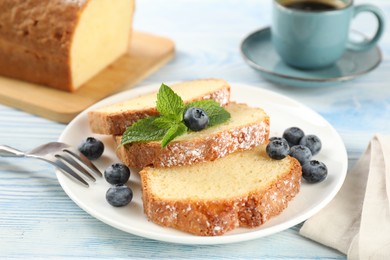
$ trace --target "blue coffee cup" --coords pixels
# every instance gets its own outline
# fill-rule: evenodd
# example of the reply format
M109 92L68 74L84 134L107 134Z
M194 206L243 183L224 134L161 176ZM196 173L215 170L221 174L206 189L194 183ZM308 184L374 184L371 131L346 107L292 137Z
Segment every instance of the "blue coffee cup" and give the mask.
M373 47L378 41L383 34L385 22L384 16L379 8L370 4L357 5L353 6L353 0L273 0L273 14L271 30L272 32L272 42L277 52L283 61L289 65L301 69L318 69L329 66L336 62L343 54L347 48L357 51L363 51ZM378 21L378 26L374 38L360 42L354 42L349 39L350 24L352 19L362 12L370 12L375 15Z

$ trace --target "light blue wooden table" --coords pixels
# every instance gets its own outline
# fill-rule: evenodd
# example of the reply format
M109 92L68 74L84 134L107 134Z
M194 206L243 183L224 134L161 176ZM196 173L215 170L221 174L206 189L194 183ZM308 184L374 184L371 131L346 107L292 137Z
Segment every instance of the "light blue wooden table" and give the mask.
M240 55L239 46L242 39L250 32L270 24L270 1L252 0L241 1L237 0L189 0L185 1L175 0L162 1L138 0L135 21L135 29L169 37L175 41L177 50L176 58L166 66L145 80L142 84L167 82L207 77L221 77L233 83L237 82L250 84L277 92L295 99L314 109L326 118L336 128L347 146L350 167L363 151L374 133L390 134L390 30L386 28L386 33L380 44L383 54L383 62L376 70L363 77L336 87L310 89L294 88L276 85L266 81L255 71L246 65ZM298 232L300 225L276 234L251 241L233 244L209 246L193 246L164 243L135 236L115 229L97 220L82 210L67 196L58 183L52 167L39 161L0 158L0 259L122 259L141 258L172 259L180 258L197 259L345 259L345 255L301 237ZM46 142L57 140L65 126L12 108L0 105L0 143L27 150ZM373 32L369 25L375 22L370 15L363 15L352 25L368 35ZM380 5L388 17L390 14L390 1L368 1Z

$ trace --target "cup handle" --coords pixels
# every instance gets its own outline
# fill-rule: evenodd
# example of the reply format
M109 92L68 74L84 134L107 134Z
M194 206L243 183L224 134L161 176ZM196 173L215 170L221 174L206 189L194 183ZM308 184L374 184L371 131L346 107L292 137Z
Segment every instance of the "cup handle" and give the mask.
M350 49L357 51L361 51L369 49L373 47L378 41L381 37L384 31L385 21L384 16L382 12L378 7L368 4L361 4L363 5L358 5L354 7L354 10L353 17L356 17L359 13L364 12L370 12L374 14L377 19L378 23L377 31L372 39L363 40L362 42L354 42L350 40L348 43L347 47Z

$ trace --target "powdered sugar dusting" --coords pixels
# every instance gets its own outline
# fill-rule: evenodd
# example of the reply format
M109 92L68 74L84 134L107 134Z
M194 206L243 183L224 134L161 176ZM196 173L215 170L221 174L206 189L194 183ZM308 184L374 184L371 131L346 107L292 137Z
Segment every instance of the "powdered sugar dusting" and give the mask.
M86 2L88 0L61 0L66 4L75 4L73 5L83 6Z
M166 167L189 165L200 162L207 161L211 161L225 156L238 150L246 150L257 146L263 143L267 140L269 131L269 125L263 121L259 123L253 124L242 127L232 129L207 137L202 143L186 142L179 142L173 143L167 146L159 161L157 166Z
M220 90L210 94L203 97L203 100L213 99L214 100L220 104L220 106L224 106L228 104L230 99L230 89L226 88L224 88Z

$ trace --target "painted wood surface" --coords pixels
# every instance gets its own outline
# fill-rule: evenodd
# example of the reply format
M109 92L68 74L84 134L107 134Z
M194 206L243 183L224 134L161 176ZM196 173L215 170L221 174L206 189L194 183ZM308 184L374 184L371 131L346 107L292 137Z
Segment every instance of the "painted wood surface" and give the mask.
M271 0L222 0L171 0L163 1L141 0L137 2L135 25L137 30L158 34L174 40L177 52L174 60L138 85L208 77L220 77L232 82L246 83L277 92L295 99L316 110L328 120L341 135L346 145L351 167L365 149L371 137L376 133L390 134L390 30L388 25L380 44L383 54L383 62L376 70L363 77L340 86L311 89L304 89L281 86L265 81L257 72L247 66L240 55L239 48L240 42L248 33L269 25L271 19L270 6ZM193 246L164 243L135 236L115 229L97 220L79 208L62 190L55 177L53 167L39 161L0 158L0 259L176 259L180 258L193 259L346 259L343 254L301 237L298 232L300 225L270 236L242 243L211 246ZM47 120L0 104L0 143L27 150L45 142L57 140L66 125ZM370 26L375 23L371 16L363 14L353 23L353 27L369 35L373 31ZM380 5L388 18L390 14L390 2L385 0L368 2ZM361 4L365 1L354 1Z

